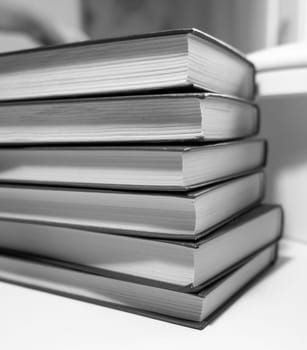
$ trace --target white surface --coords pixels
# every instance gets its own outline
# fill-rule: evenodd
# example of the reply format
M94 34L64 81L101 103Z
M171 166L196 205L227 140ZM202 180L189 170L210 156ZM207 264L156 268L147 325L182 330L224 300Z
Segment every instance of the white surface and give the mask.
M83 349L90 347L92 349L122 348L129 349L188 349L202 346L207 349L259 349L298 350L307 348L307 304L306 300L307 288L306 268L307 264L307 245L286 241L282 241L279 261L272 272L264 278L211 325L202 331L182 327L106 308L3 283L0 284L1 316L0 320L1 338L1 349Z
M258 96L261 98L276 97L274 96L283 98L285 96L287 97L293 95L306 94L307 90L307 84L306 80L307 76L307 67L295 67L291 69L279 69L261 72L256 75L256 81L258 89Z
M281 69L299 67L307 67L307 48L306 43L300 43L292 43L265 49L248 54L248 59L252 61L256 67L258 73L259 72L268 71L277 69Z
M257 70L256 81L258 88L258 94L261 98L269 96L279 96L306 93L307 89L306 77L307 73L307 45L304 43L293 43L295 44L290 44L278 46L248 54L248 59L253 62Z

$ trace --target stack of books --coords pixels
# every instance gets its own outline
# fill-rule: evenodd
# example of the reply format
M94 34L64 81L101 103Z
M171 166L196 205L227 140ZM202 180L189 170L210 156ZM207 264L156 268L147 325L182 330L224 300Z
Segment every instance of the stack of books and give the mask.
M275 261L282 227L282 212L279 206L260 204L264 194L264 177L262 169L266 160L266 141L251 137L257 134L259 126L259 109L252 101L255 93L254 67L237 51L212 37L192 29L89 42L0 55L0 205L0 279L14 283L201 329L231 303Z

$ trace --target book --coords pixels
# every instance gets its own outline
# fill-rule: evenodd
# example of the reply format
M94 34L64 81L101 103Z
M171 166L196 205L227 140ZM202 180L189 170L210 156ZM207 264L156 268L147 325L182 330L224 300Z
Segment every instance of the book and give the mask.
M126 311L195 328L202 329L222 312L270 267L276 259L277 247L275 243L247 260L242 265L232 272L196 294L185 293L159 287L145 285L129 281L125 281L79 271L25 258L12 257L8 255L0 255L0 280L48 292Z
M52 187L44 186L0 185L0 218L64 225L75 227L86 228L103 232L109 232L157 237L189 238L194 239L216 226L257 204L263 198L264 186L264 176L262 171L220 183L214 186L209 186L190 191L186 193L140 192L113 190L102 190Z
M11 144L74 143L125 142L151 142L216 141L238 139L255 135L259 128L259 111L256 105L247 101L229 96L209 93L178 93L173 94L122 96L98 98L99 97L86 98L4 102L0 103L0 144Z
M178 240L171 240L151 239L93 232L79 229L6 220L0 220L0 251L11 254L33 256L43 262L47 259L61 262L61 264L71 268L124 280L138 281L148 285L157 284L166 288L188 292L195 292L232 270L250 255L279 239L282 231L282 212L280 206L262 205L239 217L226 225L203 238L194 242Z
M98 188L173 191L186 191L193 188L210 184L259 169L265 165L266 157L266 142L262 140L250 140L238 142L228 143L192 145L148 145L126 146L80 147L76 146L58 147L30 147L0 148L0 183L43 184Z
M254 95L254 66L238 51L226 44L196 29L184 29L93 41L87 41L70 44L0 54L0 77L1 81L0 94L0 100L27 99L75 96L99 94L115 94L149 90L159 90L198 89L229 94L248 99L252 99Z

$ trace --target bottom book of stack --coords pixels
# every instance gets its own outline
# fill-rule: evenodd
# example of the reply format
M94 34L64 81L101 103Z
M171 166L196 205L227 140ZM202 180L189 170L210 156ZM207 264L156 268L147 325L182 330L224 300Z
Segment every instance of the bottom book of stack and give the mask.
M0 227L6 227L6 231L1 230L0 239L1 252L0 257L0 280L94 303L195 328L202 329L217 316L272 266L276 259L278 243L282 228L282 215L281 208L277 206L260 206L205 237L199 242L188 243L162 240L158 240L158 245L167 246L170 252L173 246L178 255L176 268L176 259L167 259L156 246L156 240L136 237L128 237L80 231L79 236L86 235L95 237L92 243L100 239L108 244L109 254L103 264L95 267L95 249L92 257L90 244L83 248L84 257L80 256L80 236L75 242L71 240L71 251L78 250L81 261L74 261L72 252L67 260L59 259L51 243L49 255L38 245L31 248L20 244L14 247L14 241L29 242L29 235L35 235L34 224L0 220ZM135 250L146 248L147 264L136 256L134 263L131 256L117 256L118 249L107 241L107 237L114 237L118 240L134 240ZM54 231L54 236L49 238L51 242L61 230L62 242L68 239L68 235L78 231L56 226L49 230ZM180 254L186 250L191 250L191 264L188 268L187 262L180 261ZM120 262L124 266L125 258L130 260L130 273L119 270ZM176 275L180 275L180 266L185 266L187 271L183 271L184 278L174 283ZM44 230L44 225L37 225L37 230ZM7 234L10 224L13 235ZM203 256L198 258L195 252ZM118 259L119 265L113 264ZM186 253L182 260L187 259ZM132 250L127 245L127 251ZM28 237L22 235L26 232ZM86 258L88 263L84 264Z

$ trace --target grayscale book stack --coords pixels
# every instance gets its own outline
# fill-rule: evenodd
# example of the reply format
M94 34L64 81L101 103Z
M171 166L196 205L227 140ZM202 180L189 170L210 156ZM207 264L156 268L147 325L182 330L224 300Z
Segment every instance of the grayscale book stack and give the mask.
M279 206L261 204L264 194L264 169L267 147L265 140L255 139L259 126L259 109L252 101L255 93L254 67L243 55L227 45L195 29L191 29L88 42L2 54L0 62L0 280L13 283L196 328L204 328L274 263L277 255L277 242L282 232L282 212Z

